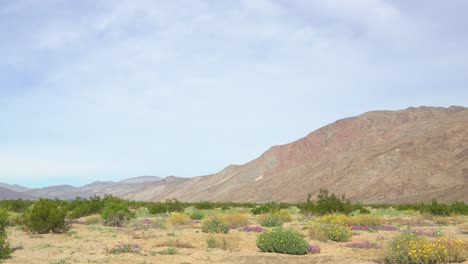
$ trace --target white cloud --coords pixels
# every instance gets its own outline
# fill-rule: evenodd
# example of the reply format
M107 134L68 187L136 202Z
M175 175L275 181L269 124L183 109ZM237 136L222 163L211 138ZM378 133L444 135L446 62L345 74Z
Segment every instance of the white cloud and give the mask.
M39 77L36 84L17 96L0 97L0 119L4 128L0 133L0 158L8 162L0 164L0 177L10 174L41 178L47 175L83 174L122 175L156 174L160 176L172 174L187 176L212 173L230 163L242 163L254 158L273 144L285 143L305 135L313 129L339 118L378 108L396 108L419 104L426 98L435 98L434 94L408 100L404 93L437 81L434 75L442 69L434 66L443 60L419 50L418 44L432 40L426 35L413 36L414 31L422 26L400 9L383 1L318 1L290 2L268 1L222 2L191 1L187 2L121 1L108 1L91 12L77 11L73 17L45 19L30 42L20 42L28 48L24 54L13 48L3 49L0 53L15 60L19 66L30 65ZM467 63L458 56L450 56L446 65L457 65L452 71L459 77ZM428 58L422 63L414 57L419 52ZM353 30L362 31L357 38Z

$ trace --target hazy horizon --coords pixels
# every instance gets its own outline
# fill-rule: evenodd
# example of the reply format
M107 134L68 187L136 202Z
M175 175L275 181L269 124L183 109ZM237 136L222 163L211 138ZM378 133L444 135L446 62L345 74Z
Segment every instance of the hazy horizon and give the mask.
M468 106L468 36L465 32L468 25L466 1L425 1L423 6L407 1L358 0L342 1L315 0L311 1L169 1L81 1L77 2L14 0L0 2L1 59L0 64L0 182L35 187L61 184L82 185L95 181L118 180L145 175L190 177L212 174L231 164L242 164L255 158L272 146L294 141L321 127L337 120L374 110L396 110L420 106Z

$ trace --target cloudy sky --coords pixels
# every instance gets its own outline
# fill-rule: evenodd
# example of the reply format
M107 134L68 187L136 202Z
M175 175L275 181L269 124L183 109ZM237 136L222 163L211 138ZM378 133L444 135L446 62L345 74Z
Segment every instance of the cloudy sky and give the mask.
M114 180L143 175L167 176L172 175L188 177L213 173L230 164L241 164L255 158L271 146L295 140L322 126L338 119L377 109L402 109L411 106L429 105L433 106L468 105L468 0L441 1L327 0L222 0L148 1L136 0L0 0L0 182L37 186L65 183L79 185L96 180Z

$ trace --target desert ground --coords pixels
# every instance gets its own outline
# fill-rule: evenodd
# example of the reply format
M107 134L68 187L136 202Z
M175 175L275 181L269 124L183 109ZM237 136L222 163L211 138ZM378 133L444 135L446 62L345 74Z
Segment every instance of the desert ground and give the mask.
M293 215L293 221L284 224L284 228L296 230L311 244L318 245L321 249L320 253L295 256L283 254L261 252L255 244L260 232L245 232L242 227L231 229L228 234L217 234L218 237L225 237L229 243L224 249L208 247L207 240L211 234L201 232L201 221L193 220L185 224L167 224L167 216L157 215L149 215L135 219L125 227L108 227L101 224L76 221L65 234L34 234L23 231L20 226L7 228L11 247L16 249L10 258L5 260L6 264L48 263L53 264L80 263L123 263L128 264L173 263L177 264L188 263L198 264L213 263L256 263L260 264L289 263L381 263L388 243L396 234L409 230L441 234L445 237L468 241L468 217L464 216L434 218L414 213L405 213L391 216L381 215L383 222L398 227L398 230L386 231L353 230L349 242L318 241L310 239L306 226L314 219L305 219L297 214ZM111 253L110 249L121 244L131 244L135 250L129 253ZM368 241L374 244L377 248L351 248L347 246L351 243ZM249 214L249 224L255 226L259 225L254 215ZM248 214L246 209L243 213Z

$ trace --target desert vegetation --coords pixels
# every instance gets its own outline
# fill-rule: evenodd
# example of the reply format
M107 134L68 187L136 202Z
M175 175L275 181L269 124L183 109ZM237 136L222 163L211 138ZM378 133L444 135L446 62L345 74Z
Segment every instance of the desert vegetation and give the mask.
M236 263L240 262L255 263L310 263L314 260L326 263L376 263L438 263L461 262L466 261L468 249L468 205L462 202L447 204L434 201L426 204L374 205L364 205L322 190L315 200L309 196L303 203L293 204L270 202L261 204L247 203L213 203L209 202L187 203L172 199L164 202L142 202L125 200L110 196L60 200L40 199L36 201L16 200L0 200L0 258L6 263L32 263L31 258L36 258L36 263Z

